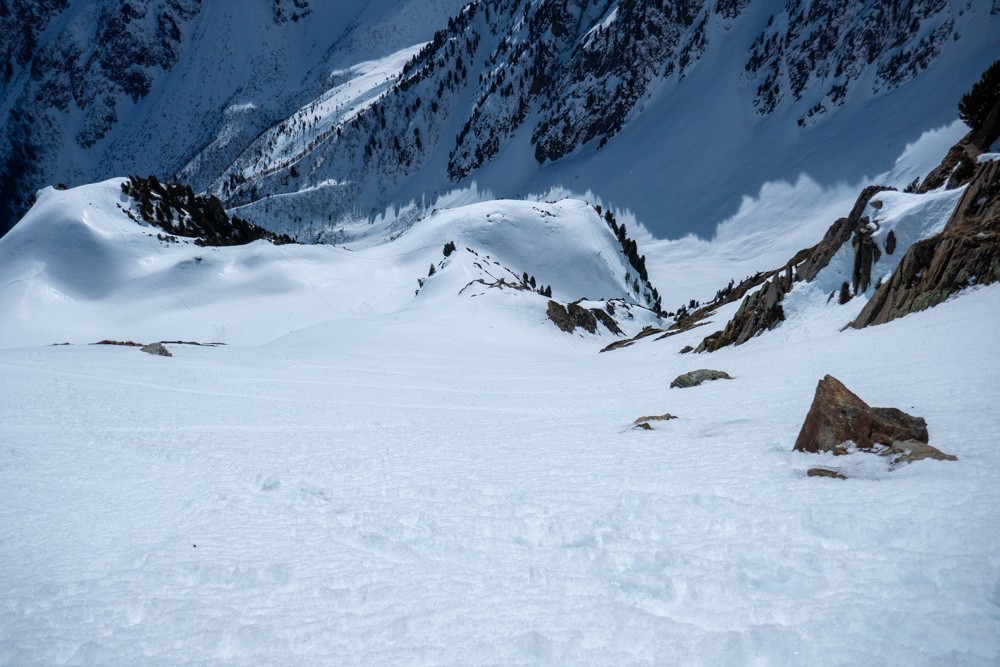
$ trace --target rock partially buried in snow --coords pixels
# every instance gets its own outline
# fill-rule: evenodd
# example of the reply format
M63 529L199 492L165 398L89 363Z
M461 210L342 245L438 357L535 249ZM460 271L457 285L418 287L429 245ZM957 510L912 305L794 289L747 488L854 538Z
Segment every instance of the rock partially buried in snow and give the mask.
M847 480L847 477L838 471L822 468L810 468L807 472L807 477L824 477Z
M815 453L821 452L848 453L845 443L853 442L859 450L872 450L877 445L891 446L895 441L914 441L927 445L928 433L925 420L908 414L894 408L872 408L834 377L827 375L819 382L813 402L794 446L794 450Z
M153 343L141 347L141 351L154 355L167 357L171 357L172 355L169 350L162 345L162 343Z
M921 460L929 458L934 460L951 461L958 460L956 456L944 453L926 443L914 440L894 441L881 455L886 456L897 455L891 463L894 465Z
M648 422L657 421L667 421L677 419L677 417L669 413L662 414L664 415L645 416L638 418L633 423L633 427L648 430L653 430L652 425Z
M700 369L680 375L671 382L670 388L687 388L699 385L706 381L712 381L722 379L734 379L725 372L708 369Z

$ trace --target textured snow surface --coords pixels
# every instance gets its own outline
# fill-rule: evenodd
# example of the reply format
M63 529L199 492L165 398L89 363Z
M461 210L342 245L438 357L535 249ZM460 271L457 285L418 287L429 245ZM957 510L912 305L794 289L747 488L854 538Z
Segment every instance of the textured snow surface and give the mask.
M174 358L151 357L131 348L82 346L0 350L0 663L194 662L434 663L988 664L1000 658L1000 451L996 400L999 288L973 289L931 310L870 330L838 332L843 317L814 318L815 327L786 327L738 348L702 357L674 353L704 333L697 330L662 343L597 355L595 342L525 325L522 312L502 311L491 327L455 318L374 316L353 326L322 324L263 347L172 348ZM876 456L827 457L790 451L819 377L831 372L873 405L895 406L928 419L932 443L960 457L958 463L921 461L891 472ZM725 370L736 378L685 390L667 389L675 374L703 366ZM649 432L628 429L634 417L668 411L681 417ZM805 469L818 465L842 469L852 480L807 479Z
M703 356L677 354L724 324L740 303L726 305L704 326L659 342L649 337L621 351L598 353L613 337L563 334L545 319L546 297L489 283L530 273L561 299L628 297L627 268L610 230L592 207L577 200L461 202L397 229L391 219L374 222L367 242L346 247L255 244L220 249L165 242L127 217L119 180L64 191L48 189L0 247L0 664L103 663L475 663L977 665L1000 661L1000 419L997 409L1000 285L967 289L939 306L875 328L845 331L871 292L842 305L825 298L850 273L850 254L843 249L813 283L797 285L784 301L788 321L743 345ZM829 372L874 406L897 407L927 420L932 444L960 458L957 462L922 461L891 471L884 458L863 454L838 457L791 452L819 379ZM805 182L747 204L747 218L702 245L642 244L652 266L675 282L666 303L688 290L722 287L732 259L777 257L771 243L812 245L820 237L784 239L764 225L764 209L815 218L847 215L834 196L811 210ZM869 210L879 245L892 229L898 248L874 265L873 280L890 272L907 245L942 228L961 190L917 195L881 192ZM172 358L150 356L134 348L80 345L102 339L225 341L235 345L208 348L168 343ZM676 375L707 366L735 377L684 390L667 388ZM680 417L648 432L631 429L633 419L669 412ZM616 313L629 335L651 321L647 310ZM849 480L806 478L815 465L840 470Z

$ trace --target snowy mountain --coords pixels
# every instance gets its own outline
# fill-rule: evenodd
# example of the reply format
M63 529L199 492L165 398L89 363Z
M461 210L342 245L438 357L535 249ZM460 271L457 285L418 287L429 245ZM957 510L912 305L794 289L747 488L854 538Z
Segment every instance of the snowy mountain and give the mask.
M2 196L25 211L0 244L0 664L868 664L989 665L1000 655L998 350L1000 307L1000 63L979 75L995 54L999 7L982 2L515 0L342 0L129 0L0 0Z
M0 49L6 65L0 76L0 189L5 202L0 231L5 231L26 210L31 195L40 187L59 182L77 185L127 173L170 175L198 154L200 162L213 174L227 166L256 135L329 87L331 71L350 67L370 55L380 55L421 42L461 6L460 0L401 0L316 2L312 0L259 0L203 3L195 0L5 0L0 5Z
M22 1L4 15L0 46L15 56L4 80L3 190L20 210L36 188L59 181L75 185L127 173L173 175L263 217L262 223L284 232L335 235L342 226L463 188L513 199L558 189L630 211L657 236L675 238L693 231L705 237L767 183L810 177L824 186L857 182L889 168L908 142L953 120L953 103L995 56L991 35L1000 25L1000 14L987 2L908 2L694 1L664 5L611 0L437 2L233 3L136 2L121 12L114 3ZM30 15L29 30L16 29Z
M405 68L392 59L371 65L399 82L364 108L351 104L348 118L328 117L319 100L273 131L289 138L276 147L272 136L260 137L209 188L228 202L270 219L281 231L313 233L317 224L335 233L338 223L383 213L384 208L433 199L455 187L474 187L497 196L518 197L559 188L582 195L584 190L618 208L631 210L655 235L676 237L692 231L705 235L735 210L735 204L769 181L807 175L825 184L842 179L854 183L889 167L908 141L954 116L953 105L936 102L956 98L995 56L988 34L1000 21L983 2L960 10L947 3L821 5L746 3L673 3L662 8L646 3L476 2L448 24ZM281 152L285 143L294 143L296 150Z
M323 245L274 244L264 239L238 245L209 244L185 230L146 222L142 202L124 192L122 178L64 191L45 189L28 215L0 243L0 313L0 339L6 347L33 344L55 335L49 343L86 343L107 338L132 339L208 340L244 344L261 344L305 326L330 320L363 321L380 315L421 319L436 311L448 316L492 320L494 309L520 311L531 327L553 329L544 315L550 299L565 303L586 299L588 307L605 309L610 301L617 325L631 335L658 318L650 311L652 286L638 274L607 221L585 202L569 200L552 203L501 200L440 210L401 233L387 229L381 243L356 249ZM150 210L161 209L155 197Z

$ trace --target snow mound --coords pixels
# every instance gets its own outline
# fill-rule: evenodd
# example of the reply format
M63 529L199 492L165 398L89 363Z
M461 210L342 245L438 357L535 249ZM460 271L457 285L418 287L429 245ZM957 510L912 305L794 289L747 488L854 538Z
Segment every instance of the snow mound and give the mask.
M401 316L408 310L432 308L463 311L460 322L486 317L490 307L501 307L515 319L500 329L536 322L559 333L545 321L545 286L554 298L567 301L585 298L639 304L631 286L634 276L613 233L592 207L578 200L553 203L497 201L437 211L376 246L353 248L318 245L275 245L262 241L231 247L201 247L186 239L167 239L126 215L132 205L118 179L65 191L45 189L28 215L0 243L0 345L7 347L64 342L85 343L107 338L143 340L185 340L261 344L300 328L328 321L361 320L376 315ZM637 306L636 327L654 316ZM446 258L443 247L451 242L456 250ZM469 301L484 296L479 303L469 312Z

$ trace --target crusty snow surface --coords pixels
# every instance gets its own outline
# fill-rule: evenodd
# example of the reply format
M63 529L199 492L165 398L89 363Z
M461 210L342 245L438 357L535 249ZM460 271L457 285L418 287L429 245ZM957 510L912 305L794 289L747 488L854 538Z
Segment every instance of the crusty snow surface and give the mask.
M113 208L60 216L57 198L116 196L114 183L42 196L33 222L5 237L3 332L33 334L0 348L0 664L357 663L554 663L980 665L1000 660L1000 418L997 413L1000 286L973 287L935 308L872 329L839 331L863 306L864 295L842 306L798 289L789 296L789 321L744 345L708 355L677 354L725 322L737 304L687 334L599 355L611 338L563 334L543 318L545 299L532 293L484 288L456 293L477 271L532 270L561 290L618 290L620 277L601 224L582 203L495 203L438 214L385 245L362 250L259 245L217 250L159 242L139 226L131 237ZM790 451L819 379L829 372L874 406L894 406L927 419L932 444L959 457L957 462L920 461L894 470L874 455L825 456ZM128 347L46 344L135 334L148 343L159 326L207 340L211 309L222 323L244 310L233 346L168 345L173 358L154 357ZM545 251L607 251L588 279L513 243L535 222L553 235L534 234ZM902 240L918 233L916 211L937 211L944 199L886 194L884 214ZM702 367L724 370L735 377L684 390L667 388L676 374ZM450 234L493 260L459 252L413 295ZM85 281L91 261L110 262L121 286ZM680 417L646 432L629 428L634 418L668 412ZM842 470L848 481L805 477L814 465ZM61 247L56 225L82 244ZM242 331L256 320L269 343ZM327 312L316 295L332 294Z

